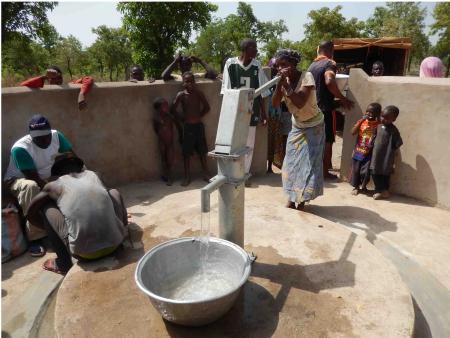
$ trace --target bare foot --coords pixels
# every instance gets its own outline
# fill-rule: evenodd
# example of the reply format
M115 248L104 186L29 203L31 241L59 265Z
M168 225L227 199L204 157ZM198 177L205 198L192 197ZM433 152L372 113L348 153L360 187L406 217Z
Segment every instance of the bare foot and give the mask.
M297 209L297 210L302 211L304 211L305 207L305 202L302 202L298 204Z
M187 186L191 183L191 179L189 178L185 178L181 184L181 186Z
M204 181L209 183L211 179L211 176L209 174L205 174L204 173L203 178Z
M354 188L351 193L351 194L356 196L357 195L359 194L359 189L358 188Z
M286 208L296 209L295 207L295 203L290 201L288 201L286 205Z

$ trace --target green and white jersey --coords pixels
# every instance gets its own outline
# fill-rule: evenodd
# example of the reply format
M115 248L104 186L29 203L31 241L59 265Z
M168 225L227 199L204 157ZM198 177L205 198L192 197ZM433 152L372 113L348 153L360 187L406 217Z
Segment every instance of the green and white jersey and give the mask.
M225 89L237 89L243 87L256 89L267 82L268 80L263 71L259 62L255 58L246 66L244 66L238 57L227 59L223 73L223 80L221 94L223 94ZM253 113L251 119L250 126L257 126L260 116L260 100L258 99L254 101L253 108ZM262 97L270 96L270 91L267 90L262 93Z

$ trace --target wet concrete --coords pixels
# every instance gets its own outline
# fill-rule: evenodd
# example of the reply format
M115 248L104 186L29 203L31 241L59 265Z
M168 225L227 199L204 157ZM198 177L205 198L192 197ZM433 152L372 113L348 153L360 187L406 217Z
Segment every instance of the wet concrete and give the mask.
M154 245L172 238L198 235L200 226L198 190L183 190L168 196L166 187L155 182L149 191L146 184L123 189L129 212L133 214L132 243L116 255L93 263L75 266L66 277L57 295L55 314L55 328L59 337L288 337L380 337L389 333L389 337L411 337L414 321L414 314L411 298L395 269L369 242L337 225L313 215L300 215L296 210L288 210L275 204L260 204L258 196L247 200L245 238L246 250L257 255L249 282L245 285L235 306L223 318L203 328L186 328L164 321L145 295L135 286L134 275L137 260ZM213 233L217 233L216 206L213 202L211 220Z

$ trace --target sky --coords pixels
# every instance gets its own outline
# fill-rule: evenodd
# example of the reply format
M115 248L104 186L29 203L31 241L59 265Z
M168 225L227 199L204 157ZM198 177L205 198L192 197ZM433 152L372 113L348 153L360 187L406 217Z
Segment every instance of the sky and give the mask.
M117 2L96 2L84 1L82 2L61 2L48 16L50 23L55 26L59 34L65 37L71 34L80 40L84 47L91 45L96 38L91 29L102 25L110 27L121 27L121 15L116 9ZM364 21L372 15L375 7L384 5L384 2L250 2L256 17L261 21L273 21L284 20L289 32L284 34L282 38L297 41L303 39L303 26L307 21L307 15L309 11L323 7L333 8L338 5L343 6L341 13L348 19L354 17ZM214 2L219 8L212 16L223 18L230 14L235 14L238 4L237 2ZM427 8L427 16L425 22L427 26L426 32L428 33L428 26L433 23L432 12L436 2L422 2L422 6ZM430 37L432 44L436 42L437 36Z

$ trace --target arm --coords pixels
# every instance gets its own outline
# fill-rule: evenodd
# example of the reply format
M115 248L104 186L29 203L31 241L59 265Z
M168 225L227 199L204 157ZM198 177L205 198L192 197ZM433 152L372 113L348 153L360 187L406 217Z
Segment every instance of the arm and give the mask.
M265 108L265 100L261 97L263 96L259 96L260 103L261 115L262 124L265 125L267 124L267 116Z
M76 80L72 81L72 83L78 84L82 84L79 94L78 98L78 102L79 110L83 110L87 107L87 103L85 97L85 96L91 89L94 82L94 78L87 76L86 76Z
M36 182L41 189L45 186L47 182L41 178L36 170L21 170L21 171L24 175L26 179L31 180Z
M30 88L42 88L44 85L45 81L47 78L45 75L44 76L40 76L31 78L20 83L20 86L26 86Z
M195 56L191 56L192 63L193 61L202 65L206 71L205 78L211 79L215 80L217 76L217 72L209 66L206 62Z
M206 99L205 95L200 91L198 91L200 99L202 106L202 110L200 114L202 117L207 114L210 110L210 106L207 100Z
M164 81L167 81L173 79L173 78L171 75L172 72L177 66L178 65L181 58L181 54L180 52L170 65L162 72L161 76Z
M170 110L171 114L174 116L177 121L182 121L183 119L178 112L178 108L181 102L181 98L183 94L183 92L179 92L173 102L172 106Z
M49 202L57 200L61 193L61 188L57 182L53 182L46 184L40 193L34 197L29 206L27 214L27 218L32 224L37 226L44 229L44 225L42 224L41 211L43 206Z
M349 109L353 106L353 102L342 95L337 85L335 77L335 72L331 70L327 70L324 75L325 79L325 83L328 89L334 96L335 97L341 100L341 103L343 107Z
M11 150L11 157L17 169L18 169L22 172L26 179L31 180L36 182L41 189L43 188L46 183L39 175L33 159L30 155L25 149L18 147L13 147Z
M223 74L222 85L220 94L222 94L223 95L225 90L227 89L231 89L231 84L229 76L228 67L230 62L228 61L231 59L227 60L224 67Z
M361 120L358 120L356 124L353 126L351 131L352 135L356 135L358 132L362 123L363 123L364 119L359 119Z

